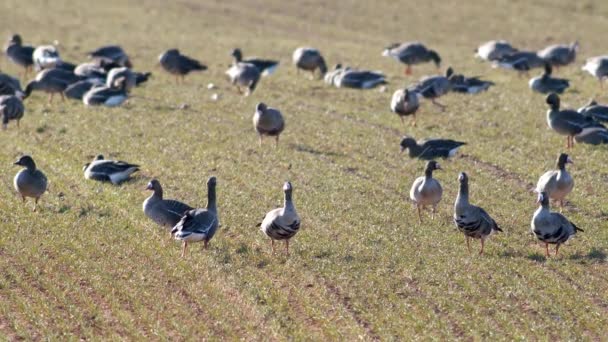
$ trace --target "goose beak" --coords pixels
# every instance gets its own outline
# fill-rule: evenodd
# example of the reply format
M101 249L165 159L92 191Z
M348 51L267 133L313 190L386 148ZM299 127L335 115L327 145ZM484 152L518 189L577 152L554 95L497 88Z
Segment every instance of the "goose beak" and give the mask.
M441 166L439 166L441 165L437 163L436 166L436 170L443 170Z
M12 164L14 165L20 165L22 164L18 161L17 161Z
M403 153L404 152L406 148L402 146L400 146L400 153Z
M153 188L152 183L148 183L148 184L145 189L146 190L153 190Z
M567 163L574 164L572 159L568 156L566 162Z

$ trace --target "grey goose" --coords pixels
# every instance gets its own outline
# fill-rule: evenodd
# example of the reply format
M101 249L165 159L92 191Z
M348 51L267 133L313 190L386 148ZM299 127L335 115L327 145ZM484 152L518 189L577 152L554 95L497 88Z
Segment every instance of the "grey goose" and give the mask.
M24 72L23 77L25 78L29 72L32 68L33 64L33 54L35 47L27 45L23 45L22 39L19 34L13 34L9 39L5 46L4 52L10 61L24 68Z
M0 114L2 117L2 128L3 130L7 129L8 124L10 120L15 120L17 127L19 127L19 123L24 114L25 109L21 100L19 97L12 95L0 95Z
M533 215L531 222L531 230L538 240L545 243L546 256L550 257L549 248L549 244L555 244L555 255L557 255L559 250L560 245L564 243L578 232L585 232L578 227L564 216L562 214L550 211L549 200L549 196L544 192L538 193L538 199L537 201L540 205Z
M87 179L106 182L108 181L115 185L127 180L131 174L139 170L139 165L128 163L123 161L111 160L106 160L102 154L96 156L94 160L90 163L85 164L83 168L85 178Z
M179 50L174 48L175 49L169 49L159 56L159 63L164 70L170 74L174 75L177 83L178 83L181 77L183 83L185 76L194 71L202 71L207 70L207 66L197 60L182 54Z
M216 177L210 177L207 182L207 186L208 200L206 208L199 208L190 210L185 213L177 224L173 228L171 232L175 239L183 241L182 257L186 257L187 245L190 242L198 242L202 241L206 250L209 242L213 238L219 226L219 218L217 210L216 195L216 188L217 182Z
M114 68L109 71L106 77L106 86L109 88L123 88L128 93L132 88L136 86L137 82L137 78L135 73L130 69L126 67L117 67L119 68Z
M454 156L460 147L467 144L466 143L449 139L428 139L419 143L412 137L408 136L404 136L400 143L401 152L408 150L410 158L417 158L423 160L430 160L440 158L446 159Z
M45 92L49 94L48 102L51 104L54 94L60 94L63 100L64 96L63 93L68 86L80 80L79 77L70 72L56 68L52 68L50 69L44 69L36 75L36 78L28 83L25 89L24 99L29 97L34 90Z
M470 254L470 238L480 239L481 246L480 255L482 255L484 250L484 242L493 232L502 232L502 230L491 216L482 208L478 206L470 204L469 199L469 185L467 173L461 172L458 177L459 183L459 191L454 206L454 214L453 218L458 230L464 234L467 244L467 248Z
M590 74L598 79L601 88L603 88L603 81L608 75L608 55L603 55L605 56L600 56L594 57L587 59L585 64L583 65L582 70L586 71Z
M25 167L15 175L13 183L14 187L20 194L24 203L25 203L27 197L34 198L35 200L34 211L36 211L38 202L40 198L47 190L47 178L44 173L37 168L36 164L31 156L26 155L19 158L14 164Z
M91 87L82 97L83 103L87 106L98 106L102 105L108 107L116 107L121 105L128 99L127 82L124 77L114 81L115 87L109 87L106 85Z
M504 56L513 54L513 53L517 52L517 49L513 47L510 43L504 40L494 40L483 43L475 50L475 56L483 60L488 61L497 61L503 58Z
M340 64L337 64L332 71L325 75L325 82L340 88L344 87L358 89L368 89L376 87L377 85L386 84L386 76L380 72L376 71L362 70L353 69L349 67L344 67Z
M186 212L195 209L188 205L179 201L167 199L164 198L163 188L157 179L152 179L145 189L153 192L143 203L143 211L145 215L157 224L164 228L172 228L179 222Z
M439 68L441 64L441 58L437 52L428 48L423 44L419 42L406 42L404 43L394 43L385 48L382 55L386 57L391 57L400 62L406 65L405 74L409 76L412 72L411 66L414 65L433 61L437 68Z
M550 63L545 64L543 75L530 79L529 83L529 87L534 91L543 94L545 94L553 92L559 94L563 93L569 86L569 80L560 78L556 78L552 77L552 67Z
M240 62L234 64L225 72L228 76L231 83L236 87L239 94L244 94L244 96L249 96L256 88L257 84L260 80L261 74L258 68L252 64ZM246 88L244 93L241 88Z
M535 191L538 193L545 192L549 198L559 202L560 211L563 209L565 197L571 192L574 186L574 181L573 179L566 169L566 164L573 163L571 158L566 153L561 153L557 160L557 170L552 170L545 172L539 179Z
M76 82L68 86L63 92L66 97L71 99L82 100L84 95L93 88L98 87L104 87L105 85L102 79L94 78L89 78Z
M432 218L434 218L437 206L441 199L443 191L441 185L437 180L433 178L433 171L442 169L436 161L431 160L426 163L425 172L424 176L416 178L412 185L409 195L411 200L413 201L416 207L420 224L422 221L421 212L425 207L430 206L432 207Z
M448 79L450 83L450 90L456 92L460 93L473 94L477 94L483 92L487 90L495 83L491 81L482 80L479 76L467 77L461 74L452 74Z
M558 95L554 93L552 93L547 96L546 101L550 108L547 112L547 120L548 126L559 134L567 136L567 142L566 147L569 148L573 147L573 137L580 135L584 136L595 131L604 131L607 129L602 124L589 117L583 115L573 110L560 110L560 99Z
M547 62L556 67L565 66L575 61L577 52L579 48L578 40L570 44L557 44L551 45L543 49L538 52L538 56Z
M515 70L521 73L529 71L530 69L543 67L545 65L545 61L537 55L537 53L533 51L518 51L511 54L506 55L499 59L494 62L493 65L495 67L501 67L507 69Z
M318 70L322 79L327 72L327 66L325 60L321 54L317 49L309 47L300 47L293 51L292 59L293 63L296 67L299 72L300 68L302 70L311 72L313 79L316 70Z
M426 99L430 99L433 104L437 106L442 110L443 110L447 107L437 102L436 99L448 93L451 89L451 85L449 78L453 75L454 71L450 66L446 70L445 76L438 75L436 76L431 76L422 78L419 82L407 88L412 92Z
M604 122L608 122L608 106L600 104L592 98L589 103L582 107L578 109L578 112L586 116L590 116L597 121Z
M14 95L23 98L24 94L19 80L7 74L0 72L0 95Z
M392 112L396 113L405 125L404 117L412 115L412 125L416 127L416 113L420 105L418 97L416 93L410 91L410 90L406 88L404 89L399 89L395 91L391 99L390 108Z
M244 59L242 52L239 48L234 48L231 54L234 60L234 64L243 63L247 63L255 66L259 71L262 76L267 76L275 72L278 67L279 62L274 60L263 59L252 57Z
M283 207L274 209L268 212L265 216L260 226L261 231L270 238L273 254L274 252L274 240L281 240L285 241L285 250L286 254L289 254L289 240L297 234L300 228L301 222L300 218L297 212L292 198L293 188L291 182L285 182L283 186L284 196L284 203Z
M37 71L57 67L61 63L61 59L58 51L55 45L43 45L35 48L33 55L33 60L34 66Z
M279 137L285 126L285 122L281 112L277 109L269 107L264 103L260 102L256 106L255 112L253 118L253 124L255 129L259 136L259 145L262 146L262 142L263 136L275 136L275 147L278 147Z
M95 61L102 63L114 63L120 66L131 68L133 67L129 57L124 50L120 46L116 45L110 45L106 46L103 46L87 53L89 57Z

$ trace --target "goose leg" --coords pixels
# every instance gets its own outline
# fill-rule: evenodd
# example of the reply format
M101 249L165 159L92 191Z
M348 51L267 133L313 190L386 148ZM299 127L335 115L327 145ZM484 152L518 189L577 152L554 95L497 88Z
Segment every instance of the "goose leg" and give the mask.
M183 244L182 252L181 256L183 259L186 255L187 247L187 241L184 241Z
M32 211L37 211L37 207L39 199L39 197L37 197L36 196L34 206L34 210Z
M274 255L275 252L274 241L271 237L271 244L272 254Z
M436 214L436 209L437 205L435 203L432 207L431 217L434 221L435 212Z
M404 74L407 75L411 75L412 73L412 69L410 65L408 64L405 70Z
M262 142L263 138L261 134L259 136L259 147L262 147Z
M470 239L469 237L465 235L465 238L467 246L468 251L469 255L471 253L470 244Z
M560 207L560 213L563 212L564 203L563 199L560 199L559 203Z
M420 206L417 205L417 211L420 225L422 222L421 214L421 210Z
M481 244L481 249L479 253L479 255L483 255L484 249L484 244L485 240L482 238L481 240L480 238Z
M206 250L208 249L208 245L209 241L208 240L204 240L204 244L203 248Z
M26 197L22 195L22 197L21 195L23 203L27 202L26 201Z
M438 102L434 99L432 99L431 102L436 106L440 108L442 112L445 111L446 107L446 106Z
M405 126L405 121L403 116L399 115L399 119L400 118L403 125Z
M53 99L54 93L50 93L49 96L48 100L48 104L51 104Z
M275 148L278 148L279 142L279 136L278 134L275 138Z
M20 126L20 119L17 119L16 122L17 128L21 127Z
M289 239L285 240L285 251L287 256L289 256Z
M559 249L560 245L559 243L557 244L556 245L555 252L555 256L559 255L558 254Z
M416 127L416 116L417 115L413 114L413 118L411 124L413 127Z
M546 257L548 258L550 256L549 251L549 244L547 243L545 243L546 251Z

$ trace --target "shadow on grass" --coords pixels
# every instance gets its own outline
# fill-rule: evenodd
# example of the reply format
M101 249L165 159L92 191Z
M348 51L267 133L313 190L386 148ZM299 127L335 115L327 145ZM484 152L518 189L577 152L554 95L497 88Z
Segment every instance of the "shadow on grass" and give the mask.
M343 155L345 154L331 151L323 151L317 150L309 146L308 146L301 144L289 144L290 148L294 149L299 152L304 152L309 153L315 155L320 155L332 157L345 156Z
M592 248L590 252L588 254L584 255L578 253L573 255L568 258L571 260L583 260L602 263L606 262L607 256L607 254L602 250L596 248Z

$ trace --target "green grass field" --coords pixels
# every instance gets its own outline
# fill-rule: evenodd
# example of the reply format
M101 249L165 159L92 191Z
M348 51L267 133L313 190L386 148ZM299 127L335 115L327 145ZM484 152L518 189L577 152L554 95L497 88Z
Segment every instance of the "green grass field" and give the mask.
M478 43L502 37L520 48L538 49L552 43L579 40L582 46L576 64L556 71L557 76L570 78L572 86L562 98L564 107L577 108L593 96L606 103L608 93L579 68L587 57L608 53L604 32L608 21L608 3L601 1L460 1L456 2L392 1L220 1L125 1L85 2L70 0L46 2L7 0L0 3L1 39L16 31L31 45L60 41L62 57L71 62L85 61L85 52L109 43L119 43L129 52L136 70L154 72L153 78L121 108L85 108L81 102L57 102L47 106L45 94L36 93L25 101L26 113L19 130L12 124L0 134L0 340L145 340L413 340L605 340L608 335L608 200L607 147L576 145L569 153L576 164L570 169L576 183L564 214L586 231L564 245L558 257L544 258L544 248L529 233L530 220L537 206L531 189L543 172L553 167L558 154L564 150L565 140L546 127L544 96L530 92L525 79L472 58ZM403 76L403 66L380 54L391 41L422 40L442 54L443 64L467 75L482 75L498 84L478 97L450 94L439 100L449 108L442 114L426 101L418 113L418 127L405 127L389 109L391 92L437 70L431 64L414 67L414 77ZM200 206L206 205L206 179L213 174L218 178L218 204L222 225L207 251L194 244L187 259L180 259L181 246L144 216L141 207L149 178L158 177L167 196ZM423 173L424 163L399 154L399 138L406 133L419 139L433 137L451 138L468 142L455 159L441 163L445 171L435 173L445 189L437 217L419 224L414 207L406 200L412 181ZM296 74L290 55L297 46L319 47L331 66L337 62L386 72L390 82L386 92L337 89ZM461 170L469 173L472 202L484 206L505 232L488 239L485 256L467 253L464 237L455 228L451 219ZM270 242L256 226L266 212L282 204L282 183L292 180L295 204L303 221L300 233L292 240L290 257L270 254ZM224 77L232 48L239 46L248 55L280 59L282 65L274 75L264 78L250 98L239 97ZM23 205L12 184L17 156L31 153L51 182L39 212L32 212L32 202ZM117 186L84 180L81 167L97 153L143 165L133 181ZM250 119L259 100L282 110L288 124L277 150L269 139L260 149ZM211 70L188 77L183 86L155 66L159 53L173 46L207 64ZM1 71L16 75L22 71L2 57ZM216 103L210 99L214 91L222 96ZM217 84L218 90L207 90L207 83Z

